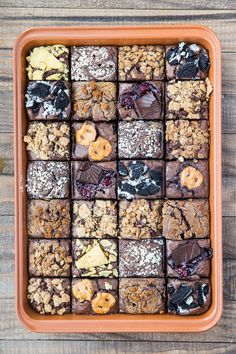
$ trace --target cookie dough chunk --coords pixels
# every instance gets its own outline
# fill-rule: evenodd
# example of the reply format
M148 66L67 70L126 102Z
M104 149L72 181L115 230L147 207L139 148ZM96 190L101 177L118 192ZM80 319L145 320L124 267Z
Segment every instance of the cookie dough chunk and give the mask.
M72 281L72 313L79 314L84 314L103 315L110 314L118 312L118 283L117 279L76 279Z
M157 81L148 81L140 83L120 83L119 88L118 109L119 115L122 120L135 120L142 119L159 120L163 119L163 102L164 86L163 82Z
M102 123L85 122L83 123L73 123L72 128L72 138L73 142L72 149L72 158L80 160L103 161L115 160L116 156L117 137L114 124Z
M70 240L29 240L29 272L31 276L60 277L66 277L70 276L71 272L70 267L72 260L70 254Z
M209 279L203 279L195 281L188 281L173 279L169 279L167 289L168 297L168 301L167 306L169 314L186 315L199 315L206 312L209 308L211 304L211 285Z
M69 119L71 106L70 103L70 83L60 80L58 81L30 81L27 86L25 97L25 104L28 120L54 120L56 119L63 120Z
M167 275L170 277L185 279L193 278L197 279L200 277L208 277L210 274L210 259L212 256L212 250L210 247L210 240L208 239L200 240L175 241L167 240L166 244L167 262Z
M131 159L132 158L158 158L158 159L163 157L163 125L161 122L143 121L136 121L130 122L120 121L118 127L118 150L119 158Z
M75 161L77 162L72 162L72 197L76 199L116 199L116 162L108 162L96 163L81 161L82 162Z
M209 237L210 228L209 221L209 202L206 200L196 199L194 200L184 200L180 201L176 200L169 200L164 202L163 211L163 234L167 239L178 240L194 238L205 238Z
M175 79L204 79L207 77L210 66L210 62L208 52L205 48L198 44L182 42L176 45L171 45L166 47L166 75L168 80Z
M73 206L73 217L72 234L74 238L102 238L117 237L117 215L116 202L109 200L96 200L94 201L74 201Z
M73 120L87 120L91 119L94 121L110 121L116 119L116 84L111 82L97 82L93 81L89 82L72 82L73 106Z
M24 138L24 143L25 141L27 145L28 157L31 160L69 160L70 154L70 129L68 124L64 123L50 123L34 122L29 124L27 134Z
M158 239L132 240L119 240L119 273L120 277L130 277L134 276L141 277L162 277L164 274L164 238Z
M94 240L82 239L77 239L72 242L72 248L73 262L72 271L73 277L102 277L109 278L118 277L117 264L117 241L110 239Z
M27 229L29 237L38 238L47 238L51 239L64 238L70 238L70 205L69 200L53 200L49 201L41 200L31 200L28 202L27 215Z
M166 119L208 119L209 111L209 101L212 90L212 86L208 78L204 81L173 81L169 82L166 86Z
M183 160L186 159L207 159L209 152L209 129L208 122L204 120L199 121L181 120L172 120L166 122L166 158L170 160L175 159Z
M27 193L29 198L41 198L45 199L64 198L68 198L69 194L69 162L39 161L33 161L28 163L27 172Z
M119 47L118 63L119 77L119 81L132 81L155 80L164 80L165 75L164 66L165 51L163 46L153 45L143 45L139 46L135 45L133 46L127 46Z
M46 314L53 315L61 315L66 314L70 312L70 283L69 279L57 278L30 278L28 286L28 293L27 297L32 308L37 312L44 315Z
M130 278L126 279L120 279L119 286L119 298L120 312L124 313L135 314L154 314L158 313L163 314L165 311L165 304L166 298L165 283L164 279L150 278Z
M161 236L162 230L162 206L163 204L161 200L152 200L141 199L137 200L129 201L123 200L119 202L119 237L125 239L138 239L155 238Z
M117 77L117 48L113 46L71 46L71 79L75 81L89 81L93 80L100 81L116 81Z
M190 161L188 160L183 163L176 161L167 162L166 167L166 196L169 198L189 198L193 197L200 198L207 198L209 193L209 182L208 161L201 160L197 162Z
M121 160L118 164L118 199L142 199L142 198L149 199L153 199L163 197L164 193L163 186L164 181L163 170L163 161L147 160L137 160L129 161Z
M28 73L28 80L35 80L68 80L69 66L68 61L69 53L69 49L63 45L59 44L48 46L42 46L36 47L31 50L26 58L28 65L26 69Z

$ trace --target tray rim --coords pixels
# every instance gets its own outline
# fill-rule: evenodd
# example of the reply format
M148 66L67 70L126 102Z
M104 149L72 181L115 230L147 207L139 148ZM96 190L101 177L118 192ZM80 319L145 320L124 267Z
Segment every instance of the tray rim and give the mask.
M213 192L218 192L214 196L214 205L215 227L217 231L217 242L219 246L214 252L217 262L215 270L215 300L209 311L197 317L191 316L183 317L164 315L169 317L161 320L159 315L133 315L120 314L109 316L94 317L90 315L88 319L83 316L75 319L64 319L62 315L59 319L36 319L31 317L25 309L24 298L21 281L23 276L20 272L22 237L22 233L20 229L20 222L19 207L21 207L22 185L20 170L20 162L22 142L21 115L20 111L22 94L18 78L20 74L17 62L21 55L22 50L30 40L35 42L41 32L41 39L47 39L48 34L66 38L76 31L84 39L93 40L97 33L105 35L106 39L113 40L116 32L116 39L122 35L124 39L130 38L130 34L145 30L144 40L150 38L150 32L159 30L158 37L166 31L172 33L178 30L188 30L203 38L211 44L215 54L220 52L220 43L214 32L205 26L189 24L157 25L150 25L124 26L104 26L58 27L36 27L27 29L18 36L14 44L13 59L14 109L14 152L15 182L15 248L16 270L15 274L16 288L16 311L18 317L25 327L34 332L93 333L114 332L199 332L207 330L214 326L220 319L223 307L222 258L222 231L221 204L222 200L221 191L221 60L220 55L214 57L214 84L217 79L214 89L214 127L218 126L214 131L214 156L215 160L214 169L214 181ZM55 39L48 41L55 42Z

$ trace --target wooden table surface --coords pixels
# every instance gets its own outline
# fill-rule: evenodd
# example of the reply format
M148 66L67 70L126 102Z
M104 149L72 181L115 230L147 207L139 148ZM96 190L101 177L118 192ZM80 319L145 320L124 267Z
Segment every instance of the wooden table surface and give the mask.
M88 1L82 0L53 0L49 2L38 0L33 3L26 0L1 0L0 27L0 153L0 353L21 353L28 354L43 353L47 354L76 353L94 353L175 353L236 353L236 166L236 46L236 0L170 0L116 0L109 1L103 0ZM14 286L14 212L13 147L12 45L17 35L27 28L37 26L121 25L126 24L179 23L183 22L202 24L208 26L216 32L222 44L223 74L223 230L224 256L224 309L222 318L217 326L208 332L197 334L122 333L118 334L38 334L28 332L18 320L15 313ZM63 11L59 6L63 3Z

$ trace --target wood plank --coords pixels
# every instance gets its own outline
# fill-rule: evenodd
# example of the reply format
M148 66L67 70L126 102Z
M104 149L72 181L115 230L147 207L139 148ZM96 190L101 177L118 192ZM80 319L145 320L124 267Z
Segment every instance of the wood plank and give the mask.
M182 0L180 3L179 0L166 1L162 0L158 1L154 0L119 0L118 2L114 1L98 0L94 0L89 3L89 8L92 9L106 9L110 8L117 9L179 9L177 10L184 9L236 9L236 5L234 0L210 0L208 1L196 0L193 2L189 2L189 0ZM63 9L68 8L74 8L87 9L88 3L86 0L63 0ZM5 7L22 7L26 8L32 6L32 3L25 0L5 0L3 5L0 6ZM35 4L35 8L48 8L48 3L42 0L38 0ZM50 8L60 8L58 1L54 0L50 0Z
M102 25L100 24L111 25L147 24L156 23L160 24L185 23L195 23L205 25L213 29L218 35L222 43L222 50L227 52L235 50L236 32L236 10L179 10L177 13L176 10L159 10L147 9L143 10L139 9L132 10L132 12L128 9L83 9L79 8L73 9L64 8L62 13L61 9L55 8L47 8L47 11L41 8L5 8L0 18L2 22L0 35L1 39L0 48L11 48L17 35L27 28L38 26L70 26L93 25Z

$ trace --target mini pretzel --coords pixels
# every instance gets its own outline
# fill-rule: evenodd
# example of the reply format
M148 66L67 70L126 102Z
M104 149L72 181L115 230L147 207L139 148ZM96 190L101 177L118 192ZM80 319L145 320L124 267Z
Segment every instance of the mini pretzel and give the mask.
M91 143L95 141L97 133L96 134L96 129L93 124L86 122L82 124L82 125L76 132L76 142L81 145L85 146L89 146L90 144Z
M184 169L181 173L180 178L181 185L184 187L187 187L189 190L198 188L202 183L203 181L203 176L201 172L194 167L190 166L189 166L185 168Z
M103 292L104 293L98 293L96 297L93 299L91 303L93 311L98 314L105 314L109 312L112 307L116 303L116 299L115 298L112 294Z
M72 290L74 297L80 301L81 302L87 301L91 301L92 297L93 297L94 291L93 286L91 281L87 279L83 279L83 280L77 282L73 285Z
M112 150L112 146L110 142L106 139L101 137L98 137L98 139L90 144L88 153L90 158L93 160L98 161L102 160L102 159L107 157L111 154Z

